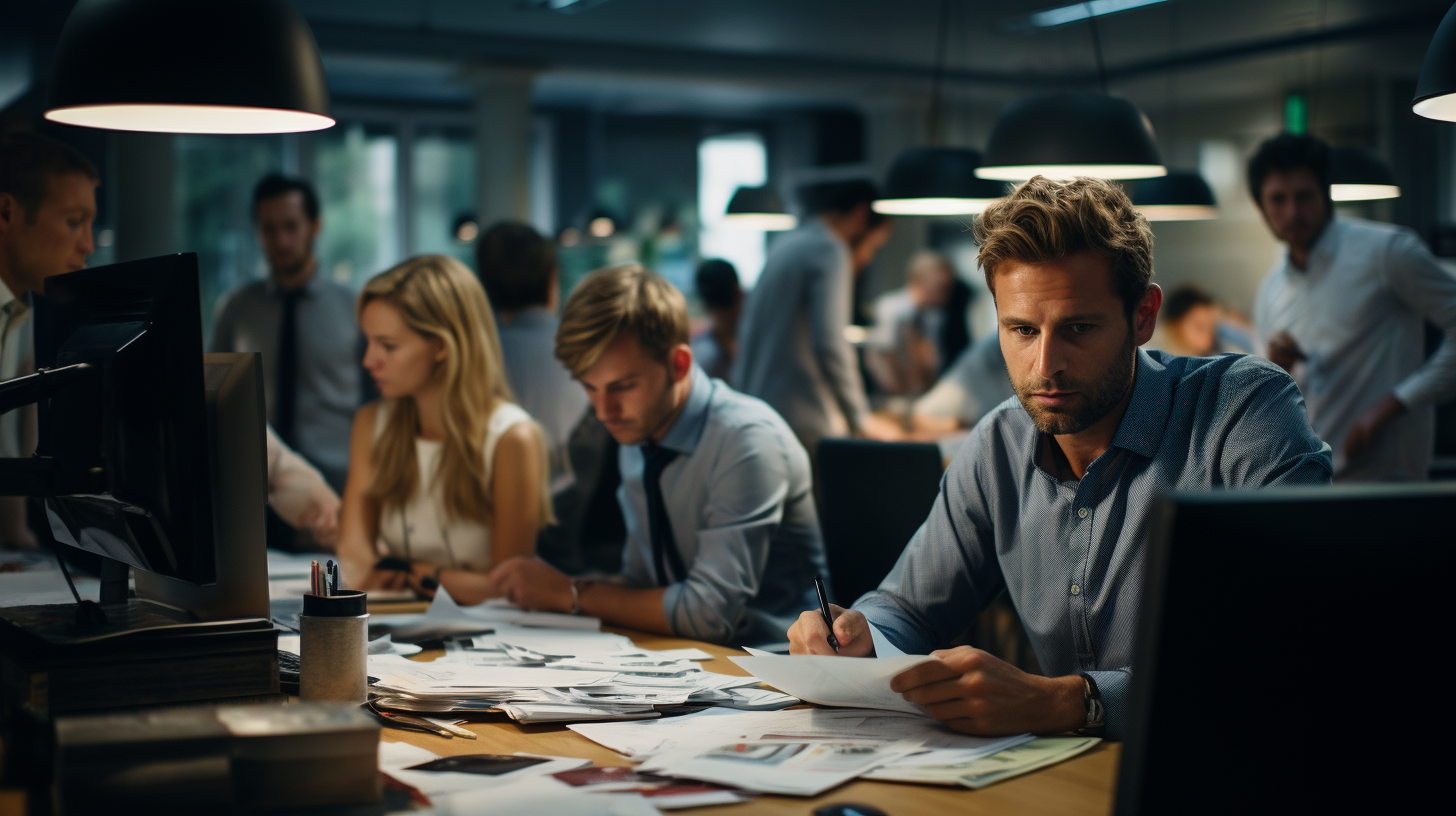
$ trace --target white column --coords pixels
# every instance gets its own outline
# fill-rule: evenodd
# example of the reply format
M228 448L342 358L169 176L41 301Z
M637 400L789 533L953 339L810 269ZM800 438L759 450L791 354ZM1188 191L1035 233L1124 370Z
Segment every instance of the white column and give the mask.
M530 179L531 91L537 71L528 68L476 66L468 69L466 76L475 89L474 114L476 150L476 213L482 228L502 219L530 221Z

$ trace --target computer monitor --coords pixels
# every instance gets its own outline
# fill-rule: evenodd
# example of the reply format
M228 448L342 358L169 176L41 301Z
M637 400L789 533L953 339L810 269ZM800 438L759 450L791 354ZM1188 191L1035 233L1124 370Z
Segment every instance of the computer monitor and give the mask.
M1456 482L1398 486L1346 486L1174 495L1167 500L1147 561L1116 807L1116 814L1275 812L1399 812L1434 800L1448 760L1443 733L1452 696L1440 663L1450 638L1452 562L1456 549Z
M57 541L136 568L138 596L181 608L200 619L267 618L266 558L262 529L266 490L266 462L260 370L255 355L208 355L204 364L196 255L181 254L93 268L49 278L35 315L39 442L34 460L0 460L0 470L33 474L30 485L8 485L8 492L44 497L47 522Z

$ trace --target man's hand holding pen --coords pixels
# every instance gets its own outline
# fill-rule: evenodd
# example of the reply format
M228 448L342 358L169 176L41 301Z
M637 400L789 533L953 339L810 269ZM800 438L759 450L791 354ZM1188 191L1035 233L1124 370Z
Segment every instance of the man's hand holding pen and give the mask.
M863 614L829 603L829 611L833 619L832 633L839 644L838 656L874 656L874 646L868 623ZM835 655L835 651L827 639L831 632L820 610L804 611L789 630L791 654Z

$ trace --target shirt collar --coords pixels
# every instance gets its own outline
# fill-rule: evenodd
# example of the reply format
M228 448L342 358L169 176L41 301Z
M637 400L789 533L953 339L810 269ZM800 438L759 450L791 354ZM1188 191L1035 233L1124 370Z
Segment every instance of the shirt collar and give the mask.
M1177 375L1140 347L1137 352L1137 366L1133 393L1111 445L1151 458L1159 448L1173 401L1172 394L1177 381Z
M545 306L530 306L517 311L512 317L508 325L512 327L525 327L532 328L549 326L555 317L555 313Z
M1336 217L1332 217L1316 239L1309 252L1304 270L1295 269L1288 259L1288 253L1286 248L1286 264L1291 270L1308 272L1326 269L1337 255L1342 231L1342 221Z
M847 246L847 242L838 234L832 230L820 217L813 217L808 220L806 229L817 231L826 237L838 244Z
M313 275L296 291L303 297L312 297L315 293L322 273L320 269L316 268ZM271 297L280 297L283 293L270 274L265 280L266 293Z
M24 292L19 296L15 295L1 279L0 281L0 311L13 321L26 314L30 306L29 299Z
M685 405L659 444L664 447L685 455L692 455L706 427L714 384L700 367L694 362L690 374L690 390Z

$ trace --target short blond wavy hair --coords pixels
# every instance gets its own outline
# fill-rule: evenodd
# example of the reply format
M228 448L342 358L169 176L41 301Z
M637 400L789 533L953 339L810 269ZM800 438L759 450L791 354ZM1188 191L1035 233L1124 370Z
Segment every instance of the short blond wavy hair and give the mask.
M575 377L579 377L596 364L609 345L624 331L636 335L645 356L667 364L673 347L690 342L686 300L682 293L664 278L639 263L625 263L597 269L580 282L567 300L556 337L555 355Z
M1153 276L1153 234L1147 219L1136 210L1121 187L1105 180L1083 177L1060 183L1038 175L1021 185L1009 197L990 206L975 223L975 239L980 247L979 262L994 298L995 290L994 277L998 267L1009 260L1035 265L1060 260L1085 250L1091 250L1109 260L1115 287L1129 319L1151 285Z

